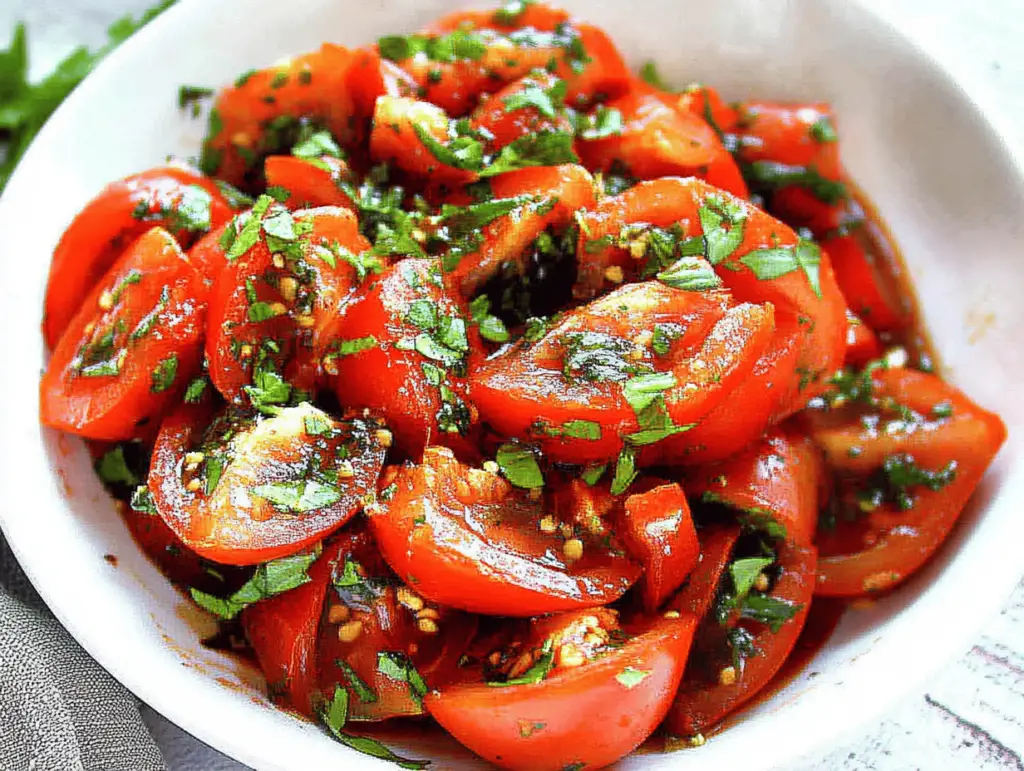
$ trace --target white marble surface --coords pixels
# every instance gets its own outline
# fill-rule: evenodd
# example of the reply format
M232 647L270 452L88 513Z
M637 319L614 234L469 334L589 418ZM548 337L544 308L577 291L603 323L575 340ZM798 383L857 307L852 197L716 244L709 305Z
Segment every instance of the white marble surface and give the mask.
M923 688L898 704L881 721L852 729L845 743L822 756L807 758L797 771L893 771L905 769L1024 769L1024 586L1022 582L999 616L991 620L968 653L932 678ZM911 36L958 76L967 91L1002 115L1009 141L1024 149L1024 4L1019 0L867 0L903 32ZM146 8L152 0L0 0L0 42L4 42L15 20L24 19L29 25L34 73L42 74L76 43L102 41L106 24L121 14ZM213 751L147 709L145 716L162 748L170 771L244 771L245 767ZM922 630L921 645L927 645L929 634L942 634L940 630ZM951 609L949 623L956 624L956 609Z

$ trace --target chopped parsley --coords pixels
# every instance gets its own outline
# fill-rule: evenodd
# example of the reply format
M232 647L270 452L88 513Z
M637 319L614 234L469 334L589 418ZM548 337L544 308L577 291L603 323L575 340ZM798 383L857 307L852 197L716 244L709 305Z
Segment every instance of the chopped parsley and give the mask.
M821 297L820 274L821 253L819 246L812 241L801 238L795 246L760 249L749 252L740 258L740 262L751 270L759 280L769 280L781 277L797 270L803 270L816 296Z
M179 363L177 355L173 354L172 355L160 361L151 374L151 392L156 393L160 393L166 391L171 388L176 377Z
M539 466L533 449L521 444L508 443L500 446L497 451L495 459L502 473L513 486L525 489L537 489L544 486L544 478Z
M815 123L810 126L809 133L814 140L819 143L830 143L838 141L838 135L828 116L821 116Z
M616 680L627 689L631 689L637 686L652 674L652 670L641 670L630 667L626 667L624 670L615 675Z
M567 84L562 80L557 80L549 89L542 88L533 81L527 81L523 89L503 98L504 111L509 112L533 108L542 116L553 120L557 115L559 110L564 107L564 103L567 91Z
M409 759L398 755L377 740L369 737L352 735L344 731L348 718L348 705L349 701L348 690L336 684L332 697L319 709L319 717L332 736L341 744L368 756L394 763L401 768L417 771L429 767L429 761Z
M519 677L502 681L488 681L488 686L499 687L536 684L542 681L548 676L554 667L554 653L552 640L547 639L533 665Z
M105 484L114 485L136 486L140 484L140 480L129 467L125 458L123 446L119 444L101 456L94 466L99 477Z
M846 186L841 181L828 179L822 176L814 166L793 166L770 161L759 160L741 166L744 176L754 191L765 193L791 186L797 186L805 188L818 200L828 205L834 205L848 197Z
M915 504L913 489L919 487L935 492L942 490L956 479L958 465L955 460L949 461L942 469L932 470L921 468L910 454L900 453L887 456L883 462L882 468L874 474L868 488L860 492L858 499L861 510L871 511L886 503L893 503L901 511L911 510Z
M202 608L224 619L233 619L245 608L252 604L288 591L309 582L308 569L321 553L318 545L314 550L291 555L258 565L250 579L228 598L220 598L193 588L189 589L193 600Z
M314 479L293 481L277 481L254 486L251 490L252 494L271 503L275 508L295 513L304 513L326 508L338 502L341 498L341 492L335 487Z
M426 694L428 690L426 683L410 659L405 654L385 651L379 651L377 655L377 671L392 680L399 682L404 682L408 684L411 697L422 706L422 699Z
M691 256L681 258L668 268L658 273L657 279L668 286L680 290L701 292L722 288L722 281L715 272L710 263L701 257Z

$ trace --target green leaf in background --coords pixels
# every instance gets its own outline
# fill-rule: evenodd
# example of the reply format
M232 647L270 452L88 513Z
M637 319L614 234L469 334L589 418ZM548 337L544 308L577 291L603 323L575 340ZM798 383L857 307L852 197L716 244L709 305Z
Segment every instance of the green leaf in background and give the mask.
M163 0L136 19L126 16L114 22L108 29L108 43L94 52L83 46L76 48L61 61L50 74L37 83L30 83L28 79L28 51L24 24L17 24L9 49L0 50L0 194L33 139L49 117L63 101L106 55L167 8L174 4L175 0Z

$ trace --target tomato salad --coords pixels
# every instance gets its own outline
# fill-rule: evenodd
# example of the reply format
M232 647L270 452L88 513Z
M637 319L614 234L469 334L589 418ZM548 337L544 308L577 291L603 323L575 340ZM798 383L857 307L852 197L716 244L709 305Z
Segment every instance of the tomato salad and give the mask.
M911 297L894 282L839 158L839 127L829 105L725 100L709 85L669 89L651 64L635 77L605 32L554 7L518 0L496 10L452 13L415 34L389 36L355 50L332 45L242 77L222 90L182 87L182 109L209 110L209 131L196 164L170 163L110 184L75 218L55 251L46 293L44 335L53 352L40 386L42 423L90 440L99 475L115 495L139 544L263 671L272 700L317 721L347 747L415 769L427 763L399 756L364 731L370 721L431 719L476 754L507 769L593 769L613 763L655 734L694 746L771 682L791 653L817 598L866 598L899 586L939 549L1005 438L1004 423L939 377L915 327Z

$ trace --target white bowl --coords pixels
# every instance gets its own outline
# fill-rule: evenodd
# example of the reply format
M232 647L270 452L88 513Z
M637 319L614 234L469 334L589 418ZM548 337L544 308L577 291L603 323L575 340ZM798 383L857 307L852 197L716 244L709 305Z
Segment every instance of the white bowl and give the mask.
M950 542L920 576L870 609L848 612L832 640L800 678L699 751L631 757L623 768L756 768L784 765L835 740L840 731L874 715L968 644L980 624L997 609L1020 577L1024 490L1021 437L1024 352L1016 332L1024 327L1024 182L1011 154L966 93L918 49L856 2L796 0L786 3L649 0L605 4L571 0L565 3L609 31L634 64L655 58L671 83L701 80L719 87L729 99L746 96L831 101L837 107L846 166L885 214L907 259L948 376L982 404L1000 412L1011 427L1010 439ZM317 46L324 40L360 45L388 32L410 30L468 0L290 0L191 0L176 6L117 51L74 93L36 140L0 202L0 261L11 273L0 288L4 346L0 525L33 583L64 625L104 667L152 707L210 745L259 769L371 768L381 764L337 745L317 729L269 706L258 673L198 644L210 621L184 601L139 552L104 494L80 442L39 429L37 381L46 357L38 330L47 267L58 236L80 207L108 181L161 162L168 153L195 155L203 127L178 113L176 95L179 84L225 84L241 72ZM411 735L396 743L413 757L442 757L436 768L484 766L447 740ZM116 568L102 557L116 554Z

